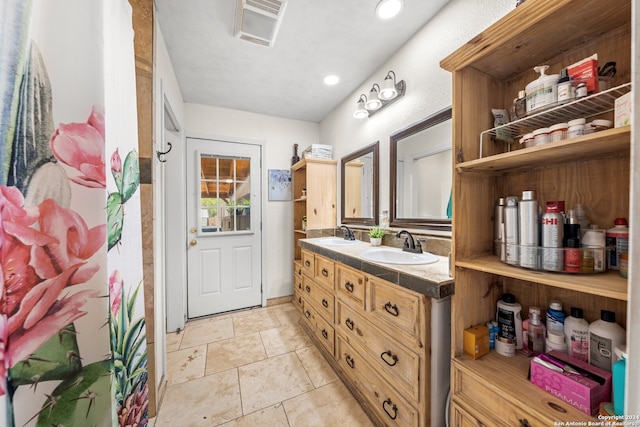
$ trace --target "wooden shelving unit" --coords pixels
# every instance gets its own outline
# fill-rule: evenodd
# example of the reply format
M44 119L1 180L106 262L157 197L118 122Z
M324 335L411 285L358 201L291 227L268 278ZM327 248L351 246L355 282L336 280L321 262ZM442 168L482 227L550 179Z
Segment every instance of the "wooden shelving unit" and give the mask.
M453 73L454 181L453 188L453 261L456 287L452 303L452 354L451 425L553 425L557 421L594 419L531 384L527 378L529 359L522 355L511 358L492 353L475 361L463 354L463 330L496 317L496 303L504 292L514 293L526 319L529 306L547 307L550 299L560 299L566 312L572 307L582 307L588 322L598 319L601 309L615 311L617 322L626 327L628 284L616 271L598 274L565 274L529 270L504 264L493 253L493 205L499 197L520 196L524 190L535 190L540 205L552 200L564 200L567 210L579 203L587 207L590 221L605 229L611 227L616 217L629 217L631 128L627 126L526 149L496 140L496 131L508 130L512 136L560 121L555 117L613 118L610 100L587 114L569 110L585 106L577 103L512 124L504 129L494 129L491 108L507 108L517 93L536 77L533 66L547 64L551 74L597 52L601 62L616 61L618 70L612 86L622 93L630 90L631 72L631 1L620 1L615 7L600 1L539 0L525 2L441 62L443 68Z

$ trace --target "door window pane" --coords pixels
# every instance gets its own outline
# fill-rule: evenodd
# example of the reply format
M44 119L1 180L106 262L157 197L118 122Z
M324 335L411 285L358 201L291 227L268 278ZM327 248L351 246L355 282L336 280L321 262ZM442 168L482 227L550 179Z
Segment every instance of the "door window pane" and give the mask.
M251 210L250 202L251 198L250 159L246 158L238 158L200 154L200 196L199 200L200 216L199 222L201 231L207 233L242 231L251 230L250 214Z

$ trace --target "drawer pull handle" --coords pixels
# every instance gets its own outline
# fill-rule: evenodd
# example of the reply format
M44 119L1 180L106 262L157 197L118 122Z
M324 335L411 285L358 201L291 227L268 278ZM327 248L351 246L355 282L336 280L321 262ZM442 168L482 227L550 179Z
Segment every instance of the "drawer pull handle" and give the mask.
M346 282L344 286L345 286L346 290L352 293L354 292L354 284L350 282Z
M306 312L304 314L306 318L309 318L311 315L312 314L308 311L304 311Z
M519 419L520 425L520 427L531 427L527 420L528 419Z
M301 275L302 274L302 270L300 268L298 271L298 275Z
M321 332L324 338L327 339L328 339L328 333L324 328Z
M553 409L554 410L559 412L566 413L567 411L567 410L559 405L553 402L547 402L547 405Z
M311 265L310 261L306 260L305 262L305 266L308 267L312 266Z
M350 319L349 318L345 320L345 325L351 330L355 329L354 328L354 322Z
M328 277L329 273L327 269L325 268L323 268L321 272L324 277Z
M330 307L329 306L328 301L325 299L322 300L322 305L326 308Z
M382 360L390 366L394 366L398 363L398 359L397 355L395 355L389 350L384 352L380 354L380 356Z
M351 356L347 354L345 358L346 363L353 369L354 367L355 369L355 363Z
M384 401L382 406L387 415L394 421L397 417L397 405L393 404L390 398L389 398ZM393 413L392 415L387 408L387 406L390 406Z
M302 283L300 283L302 282L298 283L298 287L301 291L302 289Z
M311 289L309 285L306 285L305 289L309 294L311 291Z
M302 300L300 296L298 299L299 304L303 303L302 302Z
M396 317L399 316L399 311L397 305L390 303L392 302L387 302L384 306L385 310L392 315Z

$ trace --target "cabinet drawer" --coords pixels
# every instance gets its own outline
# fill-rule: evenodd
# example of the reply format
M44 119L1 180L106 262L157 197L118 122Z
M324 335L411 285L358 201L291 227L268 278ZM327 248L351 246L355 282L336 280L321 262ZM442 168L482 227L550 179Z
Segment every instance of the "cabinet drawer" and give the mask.
M425 377L420 372L421 368L420 357L382 332L339 300L337 314L339 331L349 344L358 350L362 355L367 357L370 364L399 391L416 402L419 401L420 380Z
M294 276L300 276L301 278L302 272L302 264L303 266L302 260L294 260Z
M315 321L316 324L315 333L318 338L325 348L329 351L331 355L335 357L334 349L335 347L335 332L333 326L330 324L320 316L316 316Z
M376 276L368 276L368 280L370 296L370 308L374 316L394 328L396 328L405 333L412 338L413 342L419 348L423 347L422 337L425 326L424 308L421 303L423 297L403 289L398 286L375 277Z
M315 255L315 271L314 278L317 282L322 284L333 290L335 289L334 282L334 268L335 264L333 260L328 259L318 255Z
M365 275L359 271L340 264L336 264L336 284L339 297L352 302L358 307L365 309Z
M314 275L315 269L315 264L314 253L304 249L302 249L301 254L301 259L302 273L304 273L311 277L315 276Z
M302 283L304 299L312 304L314 309L329 322L332 324L334 323L335 305L335 297L323 287L306 276L303 276Z
M419 416L417 410L403 398L389 385L384 381L359 353L338 335L336 339L336 356L341 367L357 386L360 392L376 412L379 419L383 421L385 426L410 427L419 427Z
M293 278L294 284L294 290L298 290L300 292L304 291L303 290L303 279L302 281L303 276L294 274Z
M520 407L509 401L503 396L495 392L490 388L486 386L482 379L459 369L454 365L452 371L452 399L462 406L473 409L473 413L477 412L484 415L487 419L482 421L487 425L541 427L552 425L565 416L560 411L556 414L549 414L553 418L542 420L531 415L531 411ZM495 419L489 414L496 414ZM477 419L479 415L474 415Z
M303 301L301 292L296 288L294 288L293 298L292 301L294 306L298 311L298 312L302 314L303 310Z
M457 427L484 427L497 426L496 422L492 420L487 420L474 414L473 415L464 410L461 406L459 406L454 402L452 402L450 416L451 416L450 425ZM503 424L498 424L501 426Z

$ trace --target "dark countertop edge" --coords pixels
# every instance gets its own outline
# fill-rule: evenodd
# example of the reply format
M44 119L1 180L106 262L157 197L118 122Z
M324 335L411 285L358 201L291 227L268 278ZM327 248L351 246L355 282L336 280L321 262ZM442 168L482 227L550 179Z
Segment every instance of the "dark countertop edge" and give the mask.
M400 286L425 295L430 298L437 299L443 299L452 296L454 292L454 279L440 283L409 274L400 272L386 267L382 265L365 261L360 258L344 254L323 246L317 245L306 241L300 240L298 243L300 247L310 250L320 255L341 263L350 267L375 276Z

